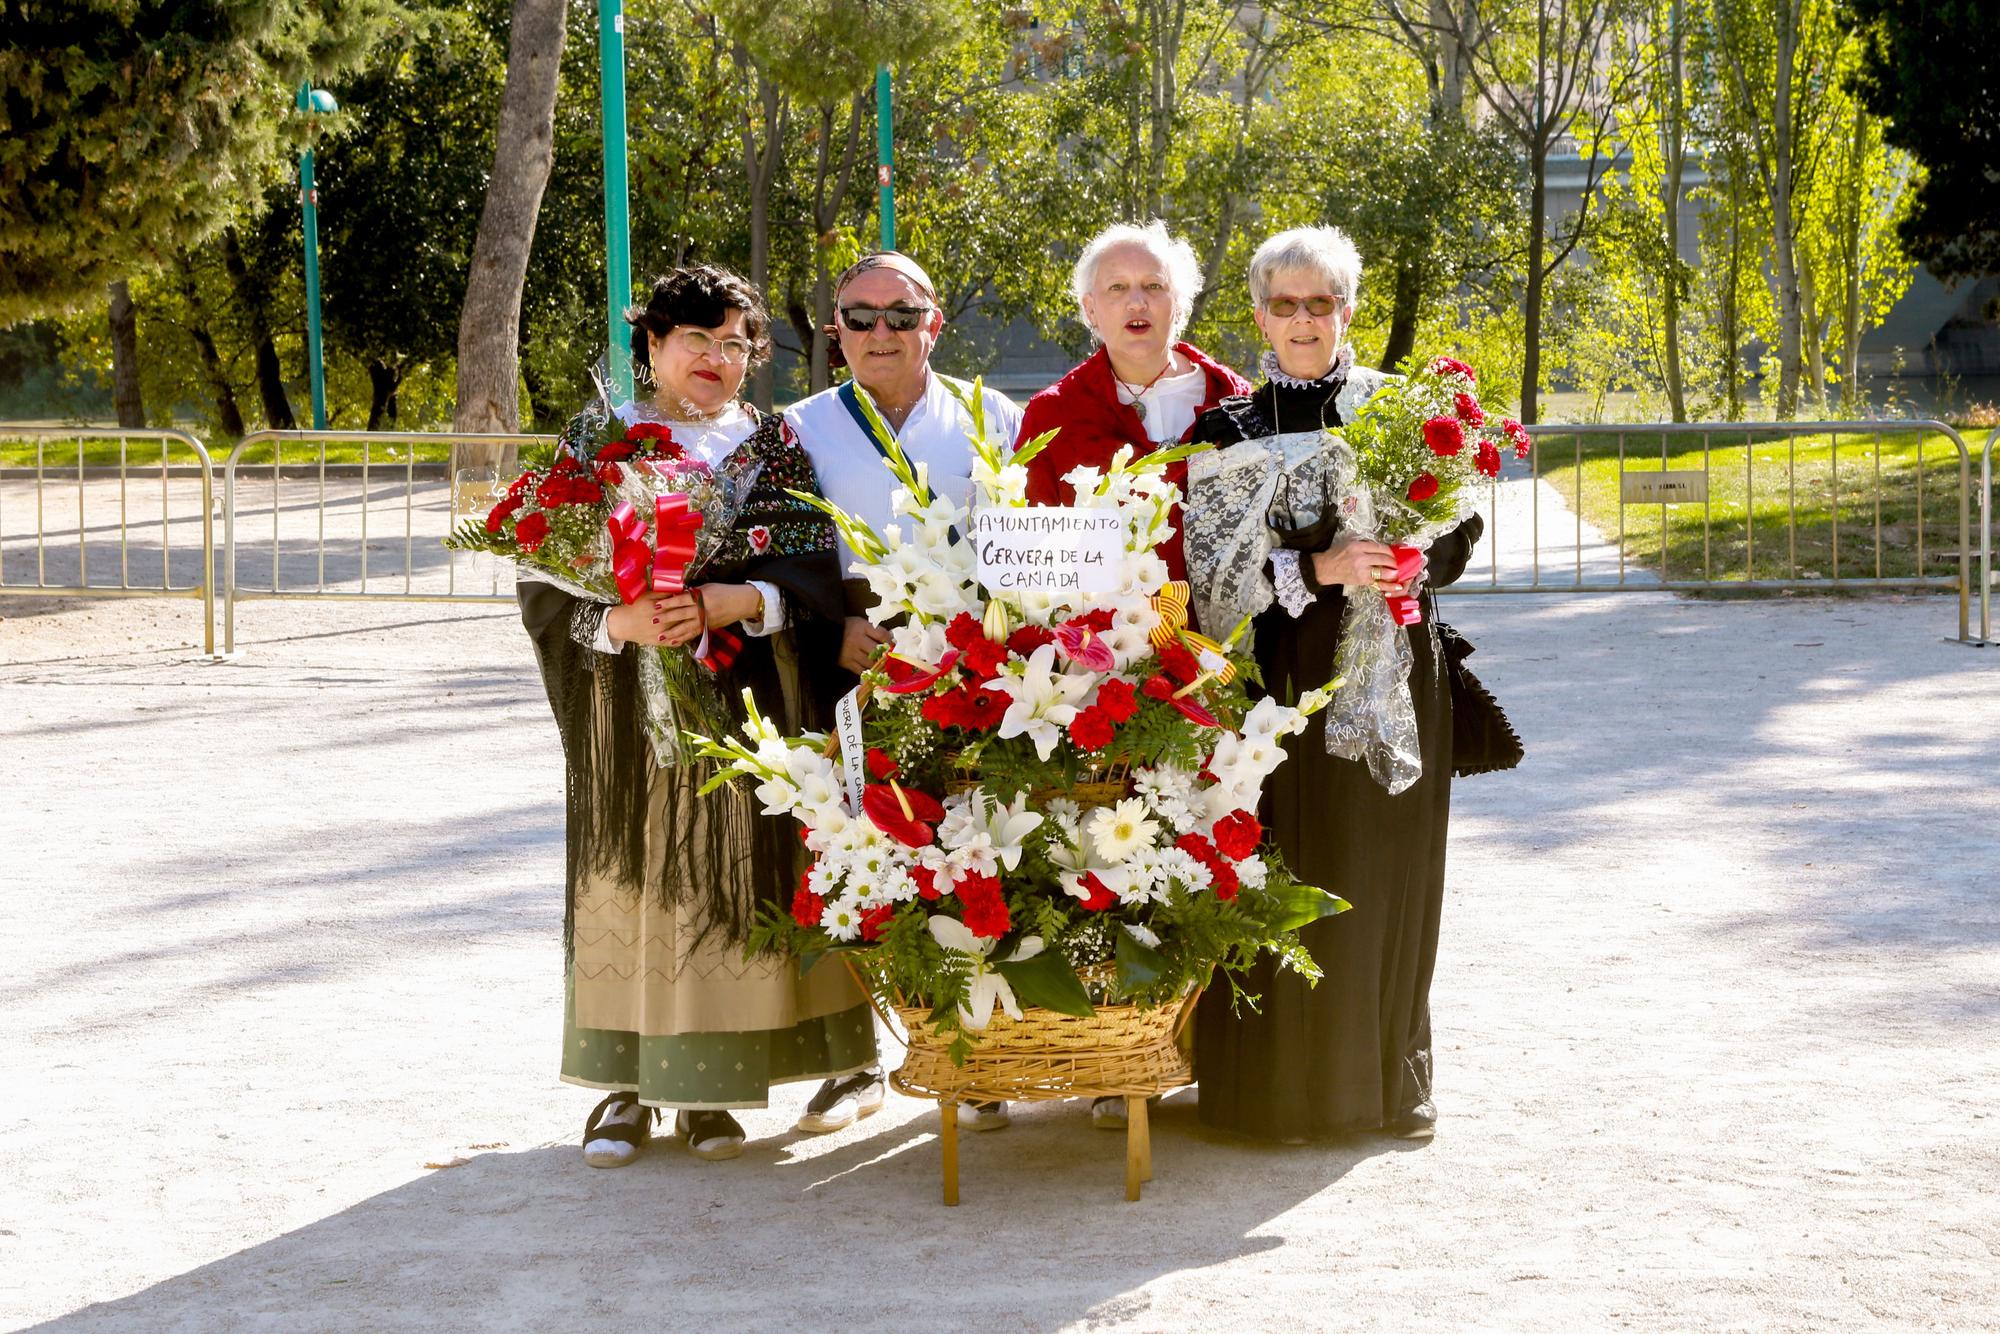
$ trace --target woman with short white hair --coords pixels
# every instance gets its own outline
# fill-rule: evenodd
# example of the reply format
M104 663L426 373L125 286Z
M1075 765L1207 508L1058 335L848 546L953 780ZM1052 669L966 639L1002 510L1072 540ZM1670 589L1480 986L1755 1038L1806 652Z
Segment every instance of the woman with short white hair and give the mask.
M1038 504L1068 504L1074 497L1062 477L1077 466L1105 467L1120 446L1131 445L1136 456L1185 439L1199 415L1227 395L1244 393L1250 386L1236 373L1180 339L1204 280L1192 246L1171 234L1161 220L1141 224L1119 223L1103 229L1084 246L1072 273L1071 289L1081 320L1100 344L1090 357L1028 402L1019 437L1024 442L1054 428L1060 433L1029 465L1028 498ZM1174 534L1158 548L1173 579L1185 577L1178 515ZM1166 475L1183 485L1186 466L1176 463Z
M1267 785L1258 815L1295 876L1348 898L1352 910L1303 928L1300 936L1325 973L1317 988L1262 961L1242 981L1259 1006L1235 1008L1222 988L1202 998L1195 1025L1200 1118L1211 1126L1288 1142L1371 1130L1406 1138L1429 1138L1435 1125L1428 998L1438 939L1453 758L1452 704L1432 589L1458 579L1484 526L1476 515L1431 545L1422 581L1423 621L1404 629L1414 661L1408 679L1418 722L1423 777L1404 792L1391 796L1360 763L1327 754L1320 714ZM1346 335L1359 293L1362 264L1350 239L1335 227L1302 227L1274 235L1255 251L1248 274L1256 322L1267 344L1259 387L1202 415L1191 436L1219 446L1212 464L1204 458L1190 503L1196 606L1211 589L1240 578L1219 559L1246 525L1262 531L1270 516L1223 513L1228 451L1277 436L1337 429L1390 377L1357 365ZM1336 658L1348 590L1368 586L1401 595L1393 556L1385 545L1343 534L1337 514L1277 535L1253 628L1263 689L1283 701L1326 683Z

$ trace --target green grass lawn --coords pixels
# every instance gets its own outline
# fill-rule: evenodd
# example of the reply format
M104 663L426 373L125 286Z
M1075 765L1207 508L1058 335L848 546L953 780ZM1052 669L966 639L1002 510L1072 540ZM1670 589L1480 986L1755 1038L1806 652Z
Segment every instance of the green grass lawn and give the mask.
M1581 474L1581 514L1610 540L1621 540L1630 566L1663 571L1668 580L1895 578L1955 575L1960 491L1957 448L1944 435L1893 429L1887 422L1883 433L1793 438L1715 433L1705 456L1701 436L1628 433L1624 439L1624 471L1707 471L1709 504L1621 504L1619 440L1612 432L1537 437L1538 473L1573 507ZM1984 434L1966 441L1975 453L1972 477L1976 526L1977 458Z
M122 457L118 439L57 438L39 441L0 440L0 467L35 467L39 442L42 466L50 471L73 470L80 464L87 467L118 467ZM371 444L335 442L323 446L328 465L360 465L365 448L369 465L403 467L414 453L416 463L447 463L451 447L447 444ZM258 443L245 452L239 466L267 466L274 461L274 449L282 449L282 463L288 468L317 466L321 445L288 441ZM148 439L126 441L123 458L129 467L158 467L162 459L162 442ZM166 461L176 466L194 463L193 451L180 442L166 442ZM218 471L227 458L229 449L219 446L212 458Z

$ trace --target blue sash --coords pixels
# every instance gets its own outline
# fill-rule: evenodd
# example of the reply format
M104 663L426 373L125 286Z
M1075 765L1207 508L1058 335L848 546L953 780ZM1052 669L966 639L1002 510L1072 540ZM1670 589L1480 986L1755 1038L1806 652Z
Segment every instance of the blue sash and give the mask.
M836 395L866 439L885 462L889 460L890 455L870 424L858 401L858 393L855 382L851 379L838 388ZM963 540L957 528L953 526L948 530L950 540L955 543Z

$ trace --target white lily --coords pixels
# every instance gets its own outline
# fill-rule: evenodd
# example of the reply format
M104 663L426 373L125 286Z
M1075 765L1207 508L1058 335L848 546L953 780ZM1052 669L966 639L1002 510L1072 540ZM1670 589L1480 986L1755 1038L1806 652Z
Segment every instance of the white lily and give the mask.
M1012 804L1003 802L983 791L977 791L973 800L973 815L981 824L994 856L1010 871L1018 869L1023 852L1023 841L1043 823L1044 815L1028 809L1029 795L1021 793Z
M997 942L976 936L963 922L942 913L929 917L930 930L941 947L967 956L972 963L967 1001L959 1007L960 1022L975 1030L984 1030L997 1003L1010 1018L1020 1021L1024 1013L1006 977L988 967L990 953ZM1043 948L1042 938L1030 936L1023 939L1004 962L1024 961L1039 955Z
M1055 645L1047 643L1036 649L1018 673L1002 674L991 685L1011 696L997 734L1002 740L1026 734L1034 742L1039 759L1047 760L1094 685L1095 678L1089 674L1073 675L1055 669Z

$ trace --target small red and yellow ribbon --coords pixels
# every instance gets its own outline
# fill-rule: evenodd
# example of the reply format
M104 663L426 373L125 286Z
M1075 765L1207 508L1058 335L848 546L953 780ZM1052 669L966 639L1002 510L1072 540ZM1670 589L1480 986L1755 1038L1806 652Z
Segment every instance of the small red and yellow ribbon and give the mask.
M1149 636L1155 649L1162 649L1177 639L1200 659L1210 654L1222 666L1211 669L1215 679L1224 686L1234 679L1236 670L1222 645L1208 636L1188 628L1188 613L1191 591L1187 581L1170 581L1150 600L1160 620Z

